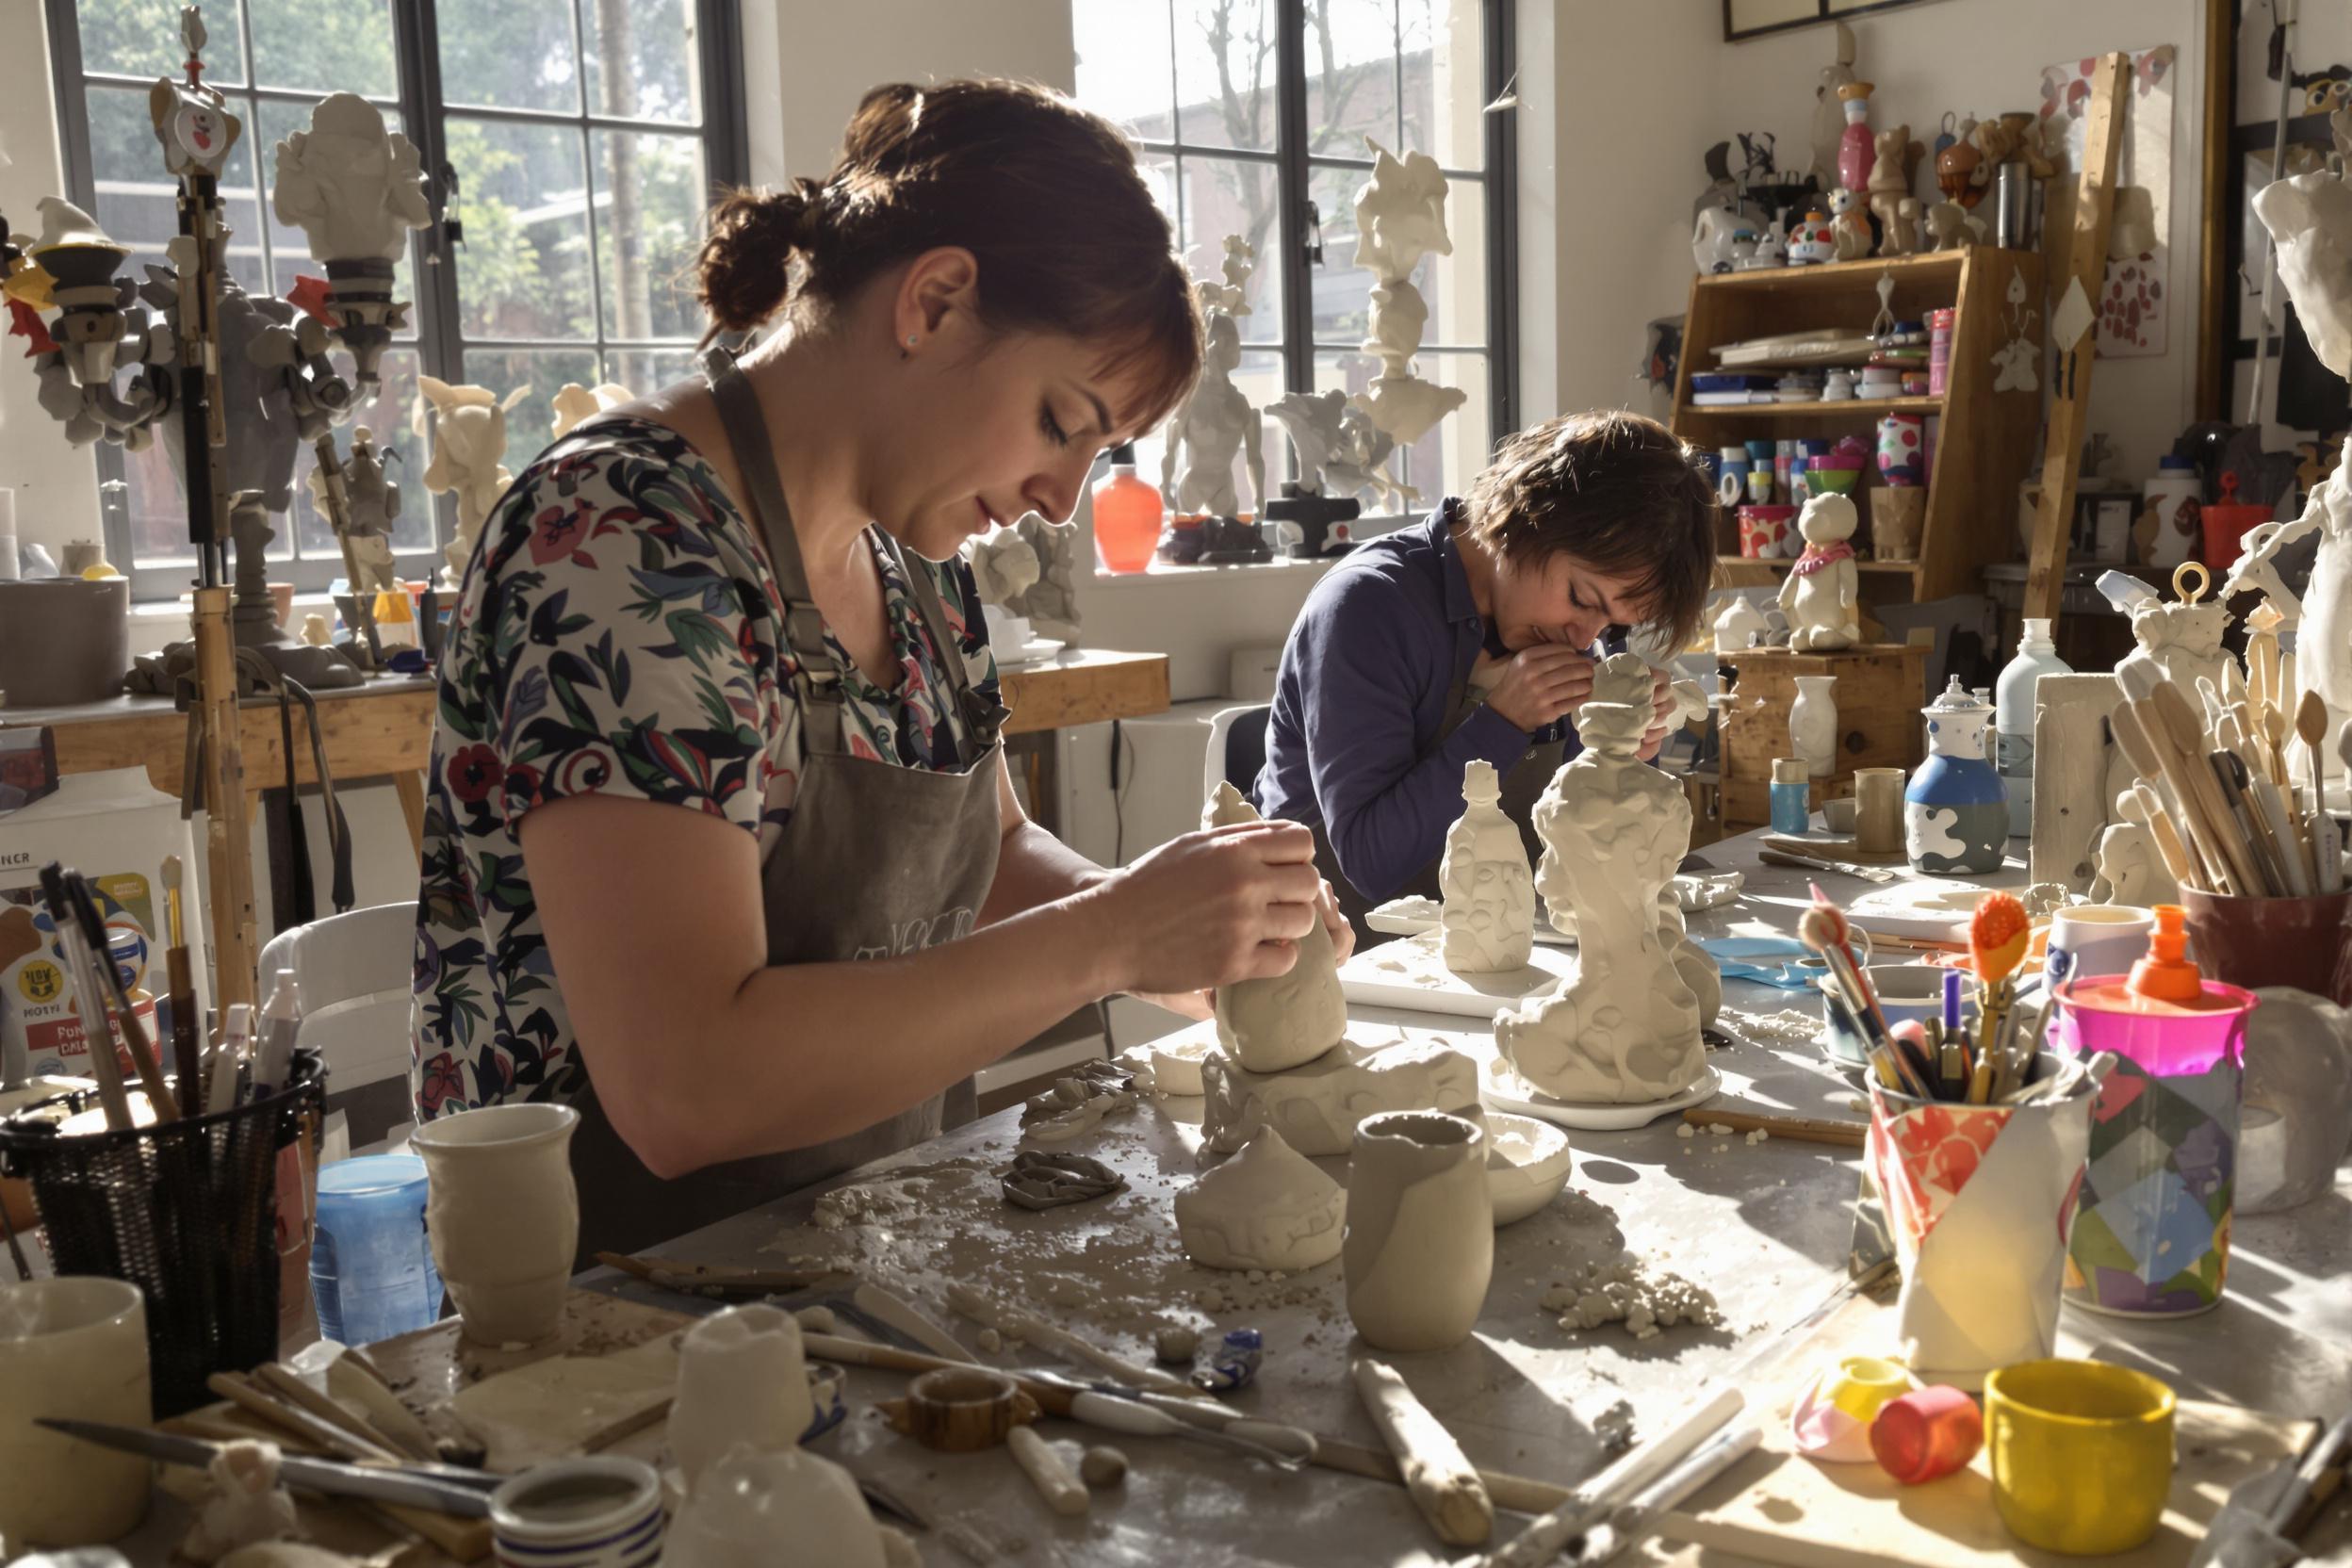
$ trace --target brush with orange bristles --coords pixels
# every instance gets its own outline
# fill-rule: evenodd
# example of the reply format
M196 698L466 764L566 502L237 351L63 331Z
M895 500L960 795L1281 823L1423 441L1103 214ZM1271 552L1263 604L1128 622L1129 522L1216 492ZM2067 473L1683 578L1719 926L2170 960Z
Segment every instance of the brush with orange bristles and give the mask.
M1974 1068L1968 1095L1971 1102L1986 1103L2005 1090L2011 1070L2007 1037L2014 1001L2014 976L2030 944L2031 923L2020 901L2007 891L1987 893L1979 903L1969 927L1970 958L1977 983L1979 1016Z

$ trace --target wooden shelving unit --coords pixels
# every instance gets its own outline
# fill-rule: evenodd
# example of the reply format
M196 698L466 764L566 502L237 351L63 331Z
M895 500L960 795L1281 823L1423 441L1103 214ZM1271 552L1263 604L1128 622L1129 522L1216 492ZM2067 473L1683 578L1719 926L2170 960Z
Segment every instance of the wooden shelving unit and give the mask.
M1865 490L1857 491L1865 520L1856 540L1866 602L1922 600L1982 591L1982 567L2012 556L2017 489L2034 459L2045 370L2041 258L2038 253L1976 246L1966 251L1700 276L1691 285L1672 424L1681 437L1708 449L1765 436L1859 436L1875 447L1875 424L1889 412L1940 416L1918 562L1887 563L1869 559L1870 506ZM1719 368L1714 349L1734 342L1819 328L1867 330L1878 309L1877 284L1889 272L1896 280L1891 309L1903 320L1924 320L1930 309L1956 307L1949 383L1944 395L1827 402L1692 406L1690 377ZM1725 511L1717 577L1720 586L1774 583L1791 563L1748 559L1732 553L1737 525ZM2020 327L2033 349L2035 387L1995 392L1995 357ZM2026 304L2012 308L2008 298L2019 281Z

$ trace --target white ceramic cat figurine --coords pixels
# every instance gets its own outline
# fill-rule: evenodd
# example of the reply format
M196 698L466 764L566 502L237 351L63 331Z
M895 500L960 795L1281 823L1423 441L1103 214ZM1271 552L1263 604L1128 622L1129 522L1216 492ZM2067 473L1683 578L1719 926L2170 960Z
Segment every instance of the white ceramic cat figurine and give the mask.
M1500 778L1492 763L1476 759L1466 764L1463 784L1465 809L1447 833L1440 872L1442 951L1446 967L1460 973L1512 972L1527 965L1532 951L1535 898L1533 875L1519 828L1500 808Z
M1541 1092L1570 1102L1636 1103L1666 1099L1695 1084L1705 1070L1699 999L1681 974L1660 922L1661 895L1671 897L1671 875L1688 849L1692 817L1686 794L1671 778L1635 759L1651 715L1649 667L1632 654L1603 660L1577 725L1587 749L1560 770L1534 810L1534 824L1545 846L1536 882L1550 908L1574 907L1580 944L1577 974L1560 990L1498 1018L1496 1039L1502 1055Z
M1800 651L1841 649L1852 645L1860 639L1857 611L1858 571L1850 541L1859 517L1850 498L1829 491L1807 499L1798 522L1806 547L1779 592L1778 602L1792 625L1790 646Z
M1347 1025L1346 1002L1337 976L1337 956L1328 930L1319 923L1298 941L1297 960L1287 973L1268 979L1248 980L1218 988L1214 996L1215 1020L1220 1046L1241 1068L1255 1073L1280 1072L1315 1060L1340 1042ZM1203 815L1204 828L1262 821L1253 806L1229 782L1219 781Z

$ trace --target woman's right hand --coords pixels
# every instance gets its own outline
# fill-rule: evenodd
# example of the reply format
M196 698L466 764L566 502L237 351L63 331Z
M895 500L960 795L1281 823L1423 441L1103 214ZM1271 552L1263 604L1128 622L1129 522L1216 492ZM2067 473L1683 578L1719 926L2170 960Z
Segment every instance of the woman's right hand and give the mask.
M1081 896L1098 906L1110 949L1109 989L1161 994L1199 991L1237 981L1281 975L1296 963L1297 941L1318 924L1323 884L1315 865L1313 834L1301 825L1270 821L1188 833L1155 848Z
M1587 654L1563 645L1546 644L1521 650L1501 664L1502 672L1486 697L1486 705L1523 732L1533 733L1580 708L1592 692L1594 662Z

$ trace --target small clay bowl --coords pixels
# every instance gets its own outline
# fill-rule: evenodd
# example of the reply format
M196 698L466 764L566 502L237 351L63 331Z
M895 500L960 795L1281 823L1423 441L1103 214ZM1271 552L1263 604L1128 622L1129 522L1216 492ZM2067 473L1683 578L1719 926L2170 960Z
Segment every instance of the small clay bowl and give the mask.
M1036 1421L1038 1412L1036 1402L1019 1389L1013 1378L993 1369L974 1366L935 1369L912 1380L905 1401L887 1401L882 1406L895 1429L936 1451L956 1453L972 1452L998 1446L1014 1427Z

